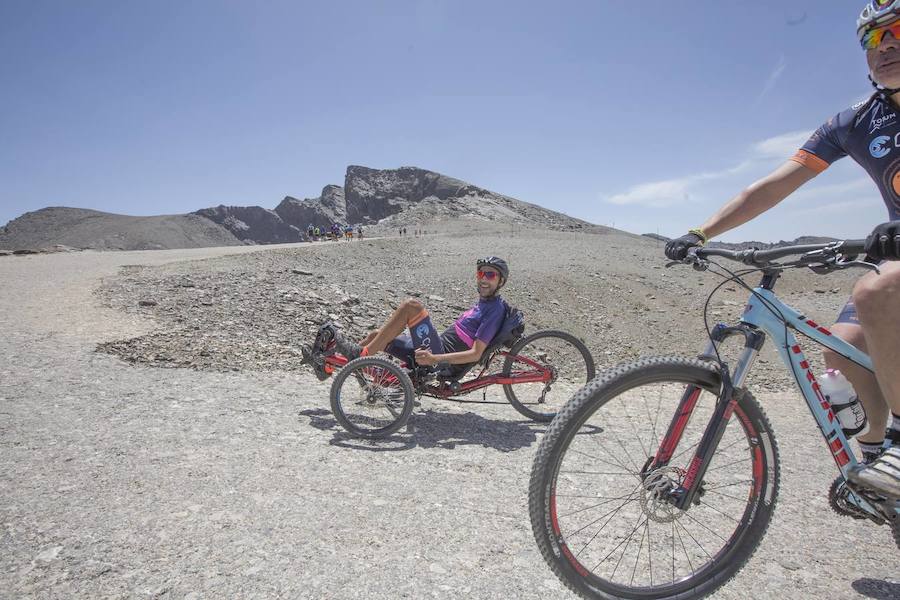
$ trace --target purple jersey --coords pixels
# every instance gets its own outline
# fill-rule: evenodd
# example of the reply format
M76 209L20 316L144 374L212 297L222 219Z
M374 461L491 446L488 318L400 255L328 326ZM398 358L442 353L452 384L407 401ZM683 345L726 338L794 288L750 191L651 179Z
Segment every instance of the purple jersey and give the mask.
M505 302L498 295L488 299L481 299L473 306L461 315L454 323L454 328L459 338L471 348L476 340L480 340L486 344L490 344L502 325L505 318L506 308Z

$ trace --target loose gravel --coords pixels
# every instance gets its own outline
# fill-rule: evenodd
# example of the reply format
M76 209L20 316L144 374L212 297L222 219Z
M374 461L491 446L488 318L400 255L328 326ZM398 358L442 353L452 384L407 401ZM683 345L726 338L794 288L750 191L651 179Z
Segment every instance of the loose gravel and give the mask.
M542 562L531 536L526 497L531 461L543 427L521 419L495 388L488 391L486 404L455 404L424 399L413 416L414 429L375 444L347 438L327 411L328 383L320 383L296 361L296 343L309 337L319 319L333 313L350 332L360 335L411 292L419 292L442 324L470 302L473 257L490 252L510 257L514 276L505 295L526 312L530 331L549 326L571 330L587 340L600 365L635 356L703 345L698 310L715 279L686 270L664 270L654 243L631 237L519 232L515 235L391 239L275 248L233 248L175 251L44 255L0 258L0 444L0 598L571 598ZM716 598L900 598L900 560L886 529L836 516L827 507L826 491L837 472L797 394L763 362L750 382L772 421L782 452L782 491L772 524L753 560ZM826 324L844 300L852 279L844 274L826 278L799 273L783 282L784 297ZM712 306L724 318L739 312L743 299L736 287Z

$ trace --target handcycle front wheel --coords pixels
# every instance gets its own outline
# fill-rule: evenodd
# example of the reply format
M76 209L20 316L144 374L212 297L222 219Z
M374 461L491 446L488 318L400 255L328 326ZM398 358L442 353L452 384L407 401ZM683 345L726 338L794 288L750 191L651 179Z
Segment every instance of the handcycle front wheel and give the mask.
M330 394L331 408L335 418L345 430L356 436L371 439L389 436L404 426L410 417L413 408L415 393L412 382L404 369L392 361L376 357L361 357L349 362L338 372L333 381Z
M692 459L717 404L721 383L719 373L709 364L693 359L668 357L644 359L606 371L577 394L558 415L540 443L532 471L529 492L529 508L533 532L539 548L552 570L570 589L588 599L684 600L706 596L731 579L755 551L768 525L777 495L779 472L777 446L766 416L749 392L741 390L723 436L711 451L712 458L693 503L682 511L671 502L692 465ZM672 422L685 427L667 465L657 468L650 467ZM682 417L678 410L683 398L693 409Z
M573 394L595 376L595 365L592 355L583 342L570 333L552 330L534 332L516 342L504 361L502 373L504 377L513 376L517 373L535 372L537 368L524 361L534 361L542 369L549 369L552 374L551 380L546 382L503 384L503 390L508 400L517 411L530 419L541 422L550 422Z

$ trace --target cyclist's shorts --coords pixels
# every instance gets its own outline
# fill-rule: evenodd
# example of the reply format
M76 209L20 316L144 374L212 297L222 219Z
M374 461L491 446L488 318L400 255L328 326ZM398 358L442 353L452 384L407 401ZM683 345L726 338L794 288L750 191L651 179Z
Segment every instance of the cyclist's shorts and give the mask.
M403 361L408 365L412 365L415 351L420 348L428 349L434 354L444 354L464 351L470 349L458 336L452 326L439 335L438 335L429 315L410 328L410 333L399 336L389 343L385 351L389 354Z
M859 321L857 311L854 303L851 297L842 309L835 323L847 323L859 325Z

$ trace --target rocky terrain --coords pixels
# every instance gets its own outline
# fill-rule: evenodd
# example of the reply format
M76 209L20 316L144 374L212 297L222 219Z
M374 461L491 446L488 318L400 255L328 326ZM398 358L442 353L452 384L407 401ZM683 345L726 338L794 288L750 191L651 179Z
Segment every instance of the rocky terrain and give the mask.
M699 274L685 267L665 269L661 244L626 234L594 235L523 229L510 236L510 231L468 228L451 231L438 227L442 235L324 243L302 251L282 250L220 259L199 273L190 263L162 269L131 268L100 291L105 302L118 310L157 318L160 328L150 335L107 343L101 348L133 363L221 371L300 369L298 343L310 340L319 324L331 319L359 339L382 322L404 297L416 296L426 303L438 328L447 325L475 299L473 275L475 257L494 253L509 259L513 275L503 294L526 313L528 331L561 327L585 339L601 366L646 355L674 352L692 354L703 349L705 336L701 312L708 294L721 280L709 273ZM809 316L826 324L832 321L847 298L855 274L845 272L825 277L797 270L781 280L778 290L788 301L809 310ZM733 319L742 311L747 295L737 284L728 284L717 293L710 305L709 320ZM770 391L791 386L771 347L757 367L754 384Z
M414 167L383 170L350 165L346 172L344 186L326 185L319 197L301 200L288 196L273 210L257 206L219 206L201 209L191 214L154 217L134 217L73 208L48 208L24 214L0 229L0 250L28 250L63 245L81 249L130 250L205 247L245 244L275 244L305 241L308 225L327 227L336 221L344 224L365 225L371 233L382 233L403 225L414 226L439 221L455 220L541 226L552 229L603 231L607 229L557 212L495 193L447 176Z
M400 598L558 600L573 598L544 565L532 537L526 508L530 467L544 427L521 419L497 388L488 388L485 403L465 404L424 400L413 413L413 427L375 444L346 437L328 410L329 382L321 383L297 364L296 343L309 338L318 319L336 317L348 330L361 333L407 294L420 293L442 323L473 298L473 257L490 251L508 256L514 272L506 296L525 309L529 328L562 327L585 337L602 366L640 354L677 350L693 354L702 344L701 305L718 278L686 269L664 269L657 242L621 234L603 235L447 226L442 235L272 247L252 246L145 252L87 252L16 257L0 261L0 484L0 598L316 599ZM887 599L900 597L900 564L886 528L837 516L828 509L826 491L837 472L810 417L791 386L774 377L771 363L760 363L750 383L769 416L781 448L782 487L772 523L755 556L712 600L807 598ZM826 323L844 299L852 274L823 277L796 271L783 279L778 289L790 301ZM739 313L745 297L731 285L712 301L712 317L727 319Z
M256 206L248 207L228 206L220 205L216 207L203 209L192 214L206 218L224 227L242 242L251 244L262 243L290 243L304 241L304 237L298 228L285 222L277 212Z

